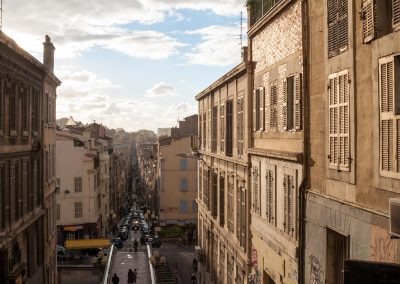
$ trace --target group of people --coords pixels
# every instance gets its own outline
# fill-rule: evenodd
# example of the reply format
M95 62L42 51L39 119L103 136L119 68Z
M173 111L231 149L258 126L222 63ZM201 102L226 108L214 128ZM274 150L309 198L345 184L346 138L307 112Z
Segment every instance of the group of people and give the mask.
M133 272L132 269L129 269L128 274L128 284L131 284L136 283L137 276L137 272L135 268ZM114 275L112 278L112 283L115 284L119 284L119 278L115 272Z

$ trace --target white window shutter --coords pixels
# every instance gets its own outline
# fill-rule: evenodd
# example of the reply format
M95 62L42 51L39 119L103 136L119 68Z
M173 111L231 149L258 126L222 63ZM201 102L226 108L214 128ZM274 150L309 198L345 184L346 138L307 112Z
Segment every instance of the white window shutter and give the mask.
M284 232L288 232L288 209L287 211L288 205L288 174L287 176L285 173L283 182L284 194L284 221L283 225L284 229Z
M392 7L393 15L392 20L393 24L393 28L396 30L400 29L400 0L393 0L392 3L393 6Z
M282 127L285 132L287 130L288 114L288 109L287 105L288 101L287 86L287 82L286 78L285 78L282 83Z
M253 90L253 101L252 99L253 103L253 131L257 131L256 126L256 114L257 116L256 111L256 90Z
M288 183L287 198L287 208L288 216L287 220L288 234L291 236L293 236L294 229L293 222L293 213L294 209L293 202L294 182L293 177L292 175L289 175L287 179L288 179Z
M337 123L338 119L337 108L337 77L334 77L329 80L329 138L329 154L330 164L333 165L337 164L338 141L338 130Z
M296 130L300 130L302 127L302 79L301 74L296 74L294 80L294 126Z
M396 120L394 108L395 91L394 64L393 56L380 63L379 75L380 105L380 119L381 143L380 147L381 159L381 170L383 171L390 172L395 171L395 154L399 154L399 140L394 143L394 139L398 140L399 134L395 135L394 131L398 131L398 123L394 123Z
M264 87L261 87L259 90L260 108L260 114L259 112L260 118L260 130L263 131L264 131L265 123L264 115L265 103L265 94Z
M270 129L274 129L276 132L277 126L277 86L276 82L272 82L270 88Z
M269 131L270 129L270 113L271 109L270 94L270 90L268 87L264 87L264 98L265 102L264 107L265 111L264 112L264 129L265 131Z
M375 38L375 0L363 0L362 5L362 18L363 38L363 42L365 43L369 42L373 39Z

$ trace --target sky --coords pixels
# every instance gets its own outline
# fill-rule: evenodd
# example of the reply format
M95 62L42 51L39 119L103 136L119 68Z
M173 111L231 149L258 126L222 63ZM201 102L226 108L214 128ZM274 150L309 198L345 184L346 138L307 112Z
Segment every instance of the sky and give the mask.
M49 35L55 46L55 74L63 82L57 91L57 118L73 116L75 120L85 123L98 122L110 128L123 128L128 131L135 131L141 129L150 129L155 131L159 128L176 126L178 119L197 113L196 95L240 62L241 52L240 38L241 30L240 12L245 17L245 0L69 0L3 0L3 32L12 37L19 45L42 62L42 55L44 36ZM246 45L246 19L243 19L243 45Z

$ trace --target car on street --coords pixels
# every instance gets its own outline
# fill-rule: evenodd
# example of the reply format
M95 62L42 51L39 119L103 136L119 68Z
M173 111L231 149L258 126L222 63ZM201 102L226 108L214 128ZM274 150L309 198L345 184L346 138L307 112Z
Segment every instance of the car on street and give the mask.
M111 238L111 243L115 245L114 246L118 248L122 248L123 246L123 242L121 238L113 238L112 240Z

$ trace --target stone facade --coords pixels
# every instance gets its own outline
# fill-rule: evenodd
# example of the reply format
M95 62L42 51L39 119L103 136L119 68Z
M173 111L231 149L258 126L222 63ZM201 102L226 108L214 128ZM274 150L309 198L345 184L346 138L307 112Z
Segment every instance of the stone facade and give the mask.
M10 38L0 31L0 51L1 55L0 66L1 87L0 96L0 235L0 283L56 283L56 267L54 211L54 156L48 153L54 153L54 131L56 88L61 82L53 75L54 47L47 35L44 45L44 64L40 63L32 56L22 49Z
M337 264L340 270L344 259L400 263L398 244L398 240L392 240L389 232L388 205L390 197L399 197L399 177L394 166L397 158L392 155L390 151L396 152L396 142L393 137L387 153L381 141L387 141L386 117L390 117L390 110L383 113L384 105L380 99L385 96L383 72L391 72L385 64L392 61L396 70L396 58L400 52L398 27L393 25L391 7L396 1L377 1L373 15L369 14L367 4L374 1L343 1L344 5L341 12L345 15L342 26L345 36L339 38L340 50L334 50L330 44L333 38L329 31L327 22L332 27L338 23L328 21L328 14L334 13L333 8L328 8L328 1L309 1L309 32L310 62L309 66L310 86L310 154L308 158L309 170L309 189L307 197L305 248L305 283L343 283L343 273L335 273ZM329 111L335 108L334 100L335 82L331 80L337 75L346 74L347 78L342 82L337 82L338 86L345 86L344 96L348 96L348 102L344 101L339 111L344 111L349 117L338 117L339 125L348 126L337 131L330 127L334 121ZM333 142L338 132L340 137L348 137L349 141L344 144L337 145ZM387 100L396 100L400 95L399 89L393 89L392 96ZM332 239L339 244L338 249L332 250ZM372 32L367 32L367 22L372 23ZM344 151L335 153L336 147L343 147ZM335 163L336 153L343 162ZM399 71L394 71L393 76L397 76ZM362 17L357 16L361 9Z
M196 96L199 107L199 122L198 145L195 145L194 152L200 154L198 178L198 244L201 249L199 263L199 283L248 283L250 270L250 217L249 213L250 201L249 168L247 153L250 141L249 136L250 135L249 80L251 65L247 58L247 49L244 49L244 55L243 62Z
M250 175L251 191L251 222L253 265L251 276L258 283L298 283L299 269L298 253L300 232L299 223L300 206L298 201L304 178L303 161L304 144L303 105L303 78L304 74L303 65L303 6L302 1L277 1L268 12L249 28L250 58L254 65L252 106L253 110L253 121L251 145L249 149L251 170ZM249 6L249 19L253 10Z

